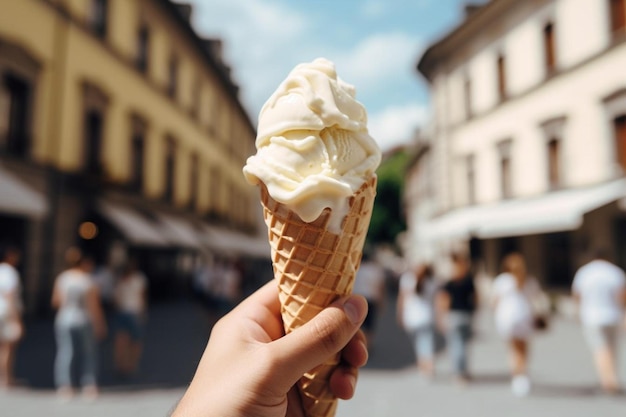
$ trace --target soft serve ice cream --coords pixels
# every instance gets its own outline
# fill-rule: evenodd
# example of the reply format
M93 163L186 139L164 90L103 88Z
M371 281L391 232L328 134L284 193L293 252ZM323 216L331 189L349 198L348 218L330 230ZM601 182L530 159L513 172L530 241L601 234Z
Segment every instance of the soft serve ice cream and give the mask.
M251 184L264 183L272 199L287 206L305 222L311 222L318 218L325 208L332 209L328 229L339 230L341 223L349 208L349 199L373 175L381 160L380 149L367 131L367 114L364 106L355 99L355 88L338 77L333 63L320 57L313 62L296 66L264 105L259 115L258 134L256 141L257 154L249 158L243 170L246 178Z

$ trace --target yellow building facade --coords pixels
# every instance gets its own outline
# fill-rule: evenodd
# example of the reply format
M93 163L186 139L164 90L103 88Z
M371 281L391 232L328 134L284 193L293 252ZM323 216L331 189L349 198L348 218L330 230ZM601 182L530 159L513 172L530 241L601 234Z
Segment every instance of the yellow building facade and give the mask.
M127 239L126 245L173 250L183 242L187 252L219 247L220 230L228 228L229 236L239 235L249 248L259 223L257 195L240 174L246 158L254 152L255 129L238 98L238 88L231 79L229 67L222 61L220 40L200 38L190 26L190 7L163 0L0 0L0 74L3 83L0 92L0 166L16 181L42 197L44 210L33 216L6 202L0 204L0 216L25 217L23 246L35 266L25 266L25 274L42 285L31 285L32 291L39 294L49 281L40 264L56 272L62 267L62 252L77 239L76 231L82 222L94 220L99 227L117 226L118 232L94 246L109 258L110 247L119 237ZM140 213L157 232L158 238L137 238L123 223L132 221L132 215L123 220L125 210ZM166 233L162 218L172 219L174 232ZM7 229L3 235L0 220L0 238L14 238ZM177 239L175 233L193 235ZM91 249L94 242L81 242ZM252 249L256 256L264 251Z

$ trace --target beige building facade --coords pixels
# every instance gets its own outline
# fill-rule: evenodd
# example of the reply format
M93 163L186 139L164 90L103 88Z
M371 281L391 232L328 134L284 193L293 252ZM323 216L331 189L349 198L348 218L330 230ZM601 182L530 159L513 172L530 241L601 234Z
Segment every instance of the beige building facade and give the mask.
M52 277L63 267L63 253L69 246L78 245L93 254L103 266L131 256L156 261L147 267L166 293L181 270L189 271L196 257L203 253L260 258L270 256L258 235L262 225L255 190L246 183L240 170L254 150L255 130L238 97L238 87L231 79L229 66L222 60L220 40L199 38L190 25L191 7L163 0L0 0L0 196L0 239L15 242L25 251L23 271L28 306L35 306L47 295Z
M626 2L622 0L534 0L530 1L492 0L481 6L468 7L464 21L427 49L420 59L417 68L430 84L434 116L420 143L422 151L409 174L407 198L410 229L409 256L439 259L454 249L470 252L480 272L491 278L498 273L500 260L508 251L519 250L527 257L532 272L553 288L568 289L575 271L595 249L605 248L622 267L626 266L626 85Z

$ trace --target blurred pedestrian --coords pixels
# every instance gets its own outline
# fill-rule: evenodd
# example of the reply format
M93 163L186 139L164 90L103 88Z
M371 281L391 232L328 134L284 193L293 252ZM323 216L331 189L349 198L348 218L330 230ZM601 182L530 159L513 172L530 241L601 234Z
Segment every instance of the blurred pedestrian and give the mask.
M453 371L458 382L462 384L469 382L470 376L468 362L468 353L469 343L472 336L472 328L473 316L478 304L478 299L473 277L470 271L469 260L463 255L455 253L451 255L452 268L451 276L438 293L436 299L436 305L438 313L438 327L447 334L447 344L452 363Z
M620 391L620 385L616 364L617 360L616 356L620 325L622 321L626 324L624 313L626 302L626 276L623 270L610 262L605 252L601 250L596 252L593 260L580 268L575 275L572 287L573 295L580 305L580 319L583 326L587 342L591 350L603 390L608 393L616 393Z
M91 274L95 284L97 285L102 305L106 313L108 314L112 312L114 308L114 297L115 273L114 268L105 264L95 266L93 274Z
M429 265L421 264L413 269L408 270L401 275L400 280L397 305L397 315L399 323L409 335L417 360L417 369L426 377L431 379L434 375L435 331L435 315L434 302L437 291L437 285L434 279L432 270Z
M19 250L14 246L6 244L0 248L0 388L7 388L14 384L14 380L13 371L15 352L17 345L23 334L23 325L21 317L21 287L19 274L16 268L19 263L21 255Z
M143 348L143 329L147 316L147 280L144 274L139 270L136 260L130 260L116 282L113 290L115 310L115 331L114 354L115 369L119 376L126 377L134 375L137 371Z
M241 294L242 275L240 271L236 266L235 261L225 259L217 262L212 281L212 291L216 301L218 312L220 317L229 312L237 303Z
M87 399L94 399L98 396L97 377L97 345L96 338L101 339L106 336L106 324L101 305L97 287L91 276L94 265L92 258L85 256L79 249L71 248L66 254L66 258L69 268L57 277L54 285L52 299L52 306L58 310L55 321L55 332L57 344L57 351L54 368L55 383L59 397L64 400L70 399L73 395L71 375L72 363L77 350L81 350L82 366L80 371L83 394Z
M495 278L493 285L493 291L495 311L495 322L498 333L507 341L510 350L511 368L511 390L517 396L525 396L529 394L531 389L531 383L528 373L528 357L530 340L534 330L536 314L534 306L538 304L538 300L544 296L536 279L528 275L524 258L520 253L515 252L505 256L502 262L502 273Z
M385 294L385 273L382 267L372 259L368 252L364 252L360 267L357 272L353 289L353 293L364 296L368 302L368 313L362 327L368 346L371 344L374 334L377 318L384 304Z

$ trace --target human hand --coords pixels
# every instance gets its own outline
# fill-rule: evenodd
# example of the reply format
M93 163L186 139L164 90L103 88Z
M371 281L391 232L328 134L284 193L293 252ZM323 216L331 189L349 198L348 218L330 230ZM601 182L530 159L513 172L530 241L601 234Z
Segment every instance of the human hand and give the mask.
M295 385L302 375L341 350L342 362L329 379L331 392L340 399L348 399L353 396L359 367L366 363L368 355L364 335L359 329L367 313L367 303L362 296L344 297L322 311L311 321L287 335L284 334L276 283L270 282L249 297L215 324L210 338L193 380L172 416L177 417L217 416L224 417L272 417L276 416L301 417L303 413L299 395Z

